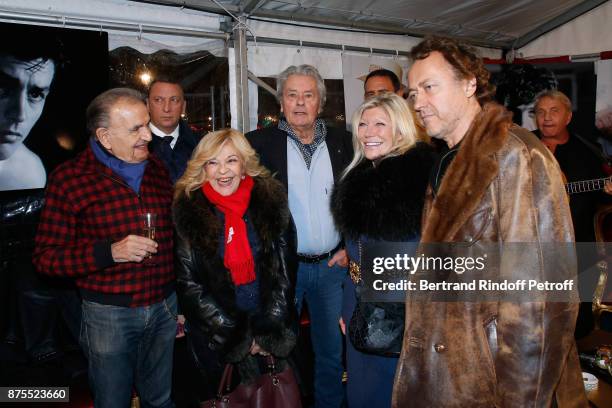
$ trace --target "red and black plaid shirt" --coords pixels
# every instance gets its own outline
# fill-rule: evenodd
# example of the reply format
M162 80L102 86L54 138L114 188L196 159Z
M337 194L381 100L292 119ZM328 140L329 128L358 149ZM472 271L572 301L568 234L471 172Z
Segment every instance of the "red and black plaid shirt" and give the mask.
M147 305L161 301L175 278L173 270L173 228L171 220L172 187L166 170L157 158L150 156L140 187L140 194L136 194L118 175L97 160L89 147L74 159L61 165L50 176L37 235L33 262L40 272L49 275L75 277L77 284L83 291L111 295L128 295L129 305L133 307ZM142 235L142 230L139 215L144 212L157 213L157 220L155 240L158 244L158 252L143 262L113 263L110 244L119 241L131 234Z

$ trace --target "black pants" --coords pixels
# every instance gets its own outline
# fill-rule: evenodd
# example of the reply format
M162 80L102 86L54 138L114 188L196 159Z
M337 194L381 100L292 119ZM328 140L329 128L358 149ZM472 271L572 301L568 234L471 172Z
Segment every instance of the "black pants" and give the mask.
M4 263L2 272L6 279L9 295L6 299L8 313L5 317L6 321L5 338L23 340L26 352L31 359L36 360L61 351L61 343L72 343L77 344L81 321L81 311L80 298L76 288L71 281L41 276L36 274L29 258L15 260Z

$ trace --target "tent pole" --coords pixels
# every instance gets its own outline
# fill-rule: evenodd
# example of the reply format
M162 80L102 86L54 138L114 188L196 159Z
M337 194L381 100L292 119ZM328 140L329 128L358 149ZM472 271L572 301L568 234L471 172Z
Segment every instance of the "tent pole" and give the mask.
M250 131L249 118L249 104L248 81L247 50L246 19L246 15L239 16L233 31L233 35L235 63L236 90L237 122L237 129L244 133Z
M250 71L248 71L248 76L250 80L254 82L257 86L265 90L269 93L276 98L276 90L258 77Z

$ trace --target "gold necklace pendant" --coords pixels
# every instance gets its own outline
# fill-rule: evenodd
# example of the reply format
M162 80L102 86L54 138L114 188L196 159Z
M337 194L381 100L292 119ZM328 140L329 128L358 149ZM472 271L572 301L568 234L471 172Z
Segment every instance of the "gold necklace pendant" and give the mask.
M359 264L356 262L351 260L349 263L349 275L351 279L355 284L359 284L361 281L361 273Z

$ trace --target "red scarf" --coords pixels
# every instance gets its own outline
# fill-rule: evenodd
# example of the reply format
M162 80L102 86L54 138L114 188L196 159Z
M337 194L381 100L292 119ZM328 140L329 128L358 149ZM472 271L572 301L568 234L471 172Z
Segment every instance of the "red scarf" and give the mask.
M210 202L215 205L217 209L223 213L225 217L225 241L224 264L230 271L232 279L235 285L240 285L249 283L255 280L254 260L248 240L246 224L242 218L248 207L254 182L250 176L246 175L239 185L237 190L232 194L228 196L223 196L214 190L208 181L202 187L203 192Z

